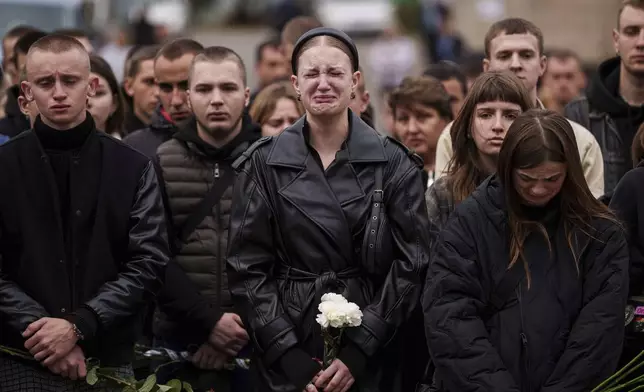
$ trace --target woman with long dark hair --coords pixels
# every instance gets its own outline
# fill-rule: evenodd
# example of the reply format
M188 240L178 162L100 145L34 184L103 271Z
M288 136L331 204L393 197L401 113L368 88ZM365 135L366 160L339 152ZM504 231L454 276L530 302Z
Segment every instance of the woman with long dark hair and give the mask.
M95 95L88 99L88 110L92 115L98 129L110 135L120 139L123 135L124 127L124 115L125 105L118 82L110 66L102 57L95 55L90 55L90 59L91 75L98 78L98 84Z
M533 109L519 116L507 132L498 159L497 174L487 179L465 200L457 206L435 244L423 299L427 340L435 367L434 388L442 392L479 391L513 391L532 392L588 391L614 372L619 359L624 329L624 309L628 288L628 249L621 225L610 211L592 195L585 181L573 130L565 118L553 112Z
M295 45L292 58L293 84L305 109L305 116L277 136L262 139L248 150L235 164L238 170L229 230L228 267L229 287L239 309L258 357L253 363L261 377L262 391L298 392L322 390L330 392L363 391L400 391L403 352L398 333L417 306L428 261L428 224L422 184L422 160L392 139L379 135L348 108L360 78L357 49L349 36L335 29L319 28L305 33ZM337 358L324 371L313 358L323 358L323 344L321 329L315 321L321 296L328 292L340 293L360 307L364 315L361 326L346 329Z
M489 72L480 76L474 83L463 103L462 108L454 122L450 131L454 153L448 167L448 173L435 181L426 191L426 199L431 227L431 241L434 242L455 206L467 198L482 181L495 172L502 143L507 131L515 119L523 112L532 108L531 99L523 84L514 74L507 72Z

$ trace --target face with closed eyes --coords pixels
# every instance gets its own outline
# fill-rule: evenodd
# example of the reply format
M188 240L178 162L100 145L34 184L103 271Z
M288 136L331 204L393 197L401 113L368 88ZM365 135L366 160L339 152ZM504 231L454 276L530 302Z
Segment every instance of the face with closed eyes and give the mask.
M83 122L86 116L87 99L94 95L98 81L95 77L90 76L90 65L87 53L79 49L72 49L61 53L39 50L32 51L27 58L26 65L27 81L22 83L22 88L27 100L34 101L44 123L56 129L63 130L71 129Z
M322 45L309 48L299 54L297 76L292 76L293 85L295 89L301 96L302 103L308 115L315 116L336 116L346 112L351 102L351 93L356 90L360 77L360 72L352 72L352 65L349 56L340 49L332 46Z
M514 186L523 203L532 206L544 206L560 192L564 181L566 177L566 170L567 168L565 163L547 161L533 168L525 169L515 169L513 172L513 178Z

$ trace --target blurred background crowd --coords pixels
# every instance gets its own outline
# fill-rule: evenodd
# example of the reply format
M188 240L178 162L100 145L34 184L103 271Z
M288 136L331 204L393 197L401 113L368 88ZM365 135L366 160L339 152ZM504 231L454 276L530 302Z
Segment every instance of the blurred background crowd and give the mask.
M264 84L258 47L278 35L288 20L300 15L313 16L325 26L339 28L354 37L357 42L371 103L377 114L373 120L379 130L389 132L391 127L384 95L410 73L419 73L431 63L446 60L458 63L470 81L482 72L483 36L491 23L508 16L528 18L543 30L550 60L548 65L549 71L540 82L540 97L547 107L560 111L567 101L581 92L600 61L614 54L609 33L616 23L611 16L622 2L615 0L355 0L0 0L0 37L17 25L33 26L45 31L63 29L79 29L87 35L94 50L110 64L119 82L123 82L125 59L133 47L161 43L178 36L194 38L204 45L225 45L238 52L249 67L255 63L256 72L249 72L249 86L259 88ZM7 56L3 53L3 65L7 67Z

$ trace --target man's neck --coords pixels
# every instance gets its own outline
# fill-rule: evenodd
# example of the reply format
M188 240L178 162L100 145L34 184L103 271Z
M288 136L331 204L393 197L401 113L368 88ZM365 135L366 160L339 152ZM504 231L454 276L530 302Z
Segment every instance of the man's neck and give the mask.
M222 133L222 137L215 137L197 122L197 132L200 139L211 146L218 149L224 147L234 139L241 132L242 126L242 121L240 120L235 127L232 132Z
M84 122L87 116L87 112L84 110L75 120L70 123L64 124L57 124L50 121L45 116L40 116L43 123L49 127L56 130L62 131L66 131L74 128Z
M622 64L620 68L619 93L624 100L631 106L637 107L644 105L644 78L629 73Z
M535 86L529 93L531 101L533 102L534 108L541 108L538 97L537 87Z
M147 113L136 106L135 105L134 114L143 124L149 125L151 122L151 116L147 114Z
M344 113L333 117L317 118L313 116L308 116L307 120L310 128L310 144L321 154L333 154L341 149L343 143L347 138L349 129L348 116Z

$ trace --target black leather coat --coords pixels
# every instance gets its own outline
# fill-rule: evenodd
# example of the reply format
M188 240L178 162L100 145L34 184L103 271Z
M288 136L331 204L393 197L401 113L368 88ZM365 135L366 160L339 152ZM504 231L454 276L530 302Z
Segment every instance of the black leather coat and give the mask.
M133 357L133 344L141 333L144 306L161 286L164 270L169 257L165 218L160 189L152 162L140 153L101 132L93 130L74 159L69 173L70 193L69 207L70 211L71 252L67 252L63 237L58 194L52 169L34 131L24 132L0 147L0 280L0 344L23 349L24 340L21 335L29 324L43 317L75 318L86 338L80 344L86 356L98 358L103 366L114 366L128 363Z
M286 373L293 372L281 359L296 350L307 354L300 358L322 357L321 331L315 321L321 294L332 291L342 293L351 301L359 305L364 314L362 326L347 329L340 356L354 373L363 373L349 355L355 348L364 358L364 377L357 377L355 391L398 391L401 353L396 335L417 305L428 262L428 223L422 179L422 160L392 139L379 135L356 116L350 113L350 134L342 149L336 155L336 160L324 172L315 152L307 143L308 126L304 117L277 137L260 139L235 164L239 171L234 190L234 204L231 219L228 256L229 284L234 299L239 306L259 358L257 363L266 391L300 391L304 388ZM379 203L375 185L376 167L382 170L384 202ZM384 207L381 214L374 215L373 207ZM365 237L365 231L374 237Z

